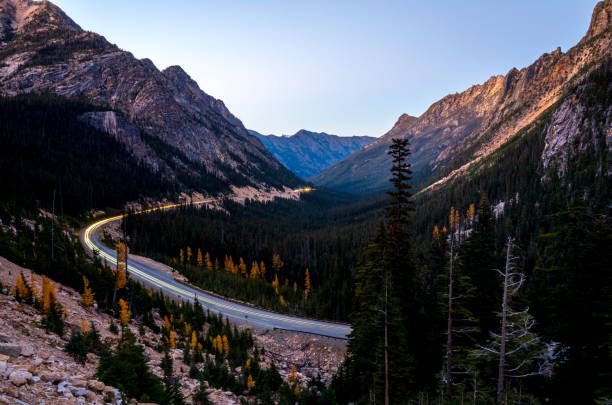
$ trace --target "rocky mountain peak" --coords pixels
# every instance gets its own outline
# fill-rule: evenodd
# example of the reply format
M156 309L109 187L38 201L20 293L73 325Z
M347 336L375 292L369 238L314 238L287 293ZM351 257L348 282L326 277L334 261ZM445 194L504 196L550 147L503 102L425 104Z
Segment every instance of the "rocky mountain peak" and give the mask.
M603 0L598 3L595 7L592 16L590 25L588 30L585 36L582 41L588 40L600 34L609 28L612 23L612 0Z
M29 27L39 31L52 28L62 28L76 30L82 29L58 7L54 4L46 0L0 0L0 18L4 23L5 26L10 26L11 30L15 32L23 30L30 22L36 23L35 27Z

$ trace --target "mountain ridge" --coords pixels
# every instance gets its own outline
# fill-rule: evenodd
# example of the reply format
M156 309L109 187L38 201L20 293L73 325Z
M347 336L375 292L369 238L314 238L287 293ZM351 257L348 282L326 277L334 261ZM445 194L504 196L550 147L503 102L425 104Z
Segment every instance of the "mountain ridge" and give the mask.
M475 85L460 93L448 95L433 104L419 117L401 116L393 128L366 148L318 174L311 179L316 185L352 192L375 192L389 187L386 177L390 162L386 152L392 138L410 138L415 182L421 186L440 187L449 178L462 174L473 164L500 147L562 97L565 89L585 76L599 64L610 57L610 16L612 8L612 0L606 0L599 3L595 8L590 26L586 34L576 45L563 54L559 48L549 53L545 53L530 65L521 69L511 68L506 75L493 76L483 83Z
M4 0L0 9L2 28L0 40L0 95L13 96L26 93L52 93L68 98L83 98L111 114L123 117L115 122L121 124L125 122L138 129L139 133L158 139L183 153L190 163L165 160L139 137L132 137L140 152L148 155L145 163L168 179L176 179L177 175L172 166L176 164L191 171L195 177L203 170L230 185L250 185L262 188L271 187L282 188L299 184L300 180L282 166L265 148L257 138L250 135L240 120L230 112L222 101L206 94L180 66L171 66L161 71L148 59L137 59L131 54L108 42L103 36L83 30L58 7L49 1L34 2L30 0ZM188 167L191 163L202 166L197 170Z
M290 170L303 179L307 179L370 143L377 138L366 136L357 136L343 137L323 132L315 132L302 129L292 135L263 135L250 129L251 134L257 136L267 149L282 163Z

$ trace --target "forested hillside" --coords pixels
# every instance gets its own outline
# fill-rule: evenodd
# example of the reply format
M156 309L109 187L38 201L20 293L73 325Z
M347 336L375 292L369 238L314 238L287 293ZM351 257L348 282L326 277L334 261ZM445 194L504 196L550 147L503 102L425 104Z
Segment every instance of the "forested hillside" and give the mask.
M79 116L97 108L84 101L67 99L51 95L27 95L0 99L0 168L6 180L0 190L0 200L22 207L52 209L54 196L56 212L79 216L87 210L110 208L120 209L125 202L138 200L143 197L161 198L174 196L180 191L192 189L206 189L212 192L228 191L227 185L214 176L207 174L203 167L184 158L181 152L146 134L140 135L143 142L166 158L169 164L174 164L175 178L163 176L128 151L124 145L113 137L86 124Z

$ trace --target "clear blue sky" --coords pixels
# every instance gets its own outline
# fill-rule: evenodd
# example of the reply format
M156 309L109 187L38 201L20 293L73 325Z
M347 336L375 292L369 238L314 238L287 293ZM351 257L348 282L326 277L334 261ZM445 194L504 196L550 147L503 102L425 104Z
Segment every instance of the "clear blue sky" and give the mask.
M433 102L450 93L459 92L496 74L504 74L512 67L524 67L541 55L560 46L564 52L579 40L586 31L596 0L438 0L197 0L54 0L83 28L97 32L139 58L150 58L160 70L171 65L181 65L198 83L205 92L223 100L229 108L247 127L264 133L291 134L302 128L344 135L362 134L380 136L390 128L401 113L420 115Z

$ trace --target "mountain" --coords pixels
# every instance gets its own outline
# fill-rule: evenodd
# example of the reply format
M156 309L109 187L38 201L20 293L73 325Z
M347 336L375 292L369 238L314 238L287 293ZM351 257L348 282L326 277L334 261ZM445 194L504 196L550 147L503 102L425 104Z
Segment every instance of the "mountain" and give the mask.
M83 30L58 7L49 1L17 0L0 0L0 95L10 97L22 94L40 94L49 93L69 99L77 99L93 105L91 109L81 114L81 121L114 137L140 162L161 177L189 188L180 178L191 177L204 186L197 191L212 192L221 191L216 185L207 188L208 179L215 178L227 189L230 185L280 188L300 184L300 180L281 165L226 107L223 102L204 93L180 66L171 66L160 72L149 59L138 60L130 53L120 49L98 34Z
M303 129L291 136L263 135L255 131L249 131L252 135L256 136L273 155L291 171L303 179L307 179L348 156L373 141L375 137L361 136L344 137L322 133L312 132Z
M472 166L525 132L544 113L551 108L556 108L566 99L568 90L581 82L595 69L610 58L612 50L611 33L612 0L606 0L597 4L587 33L578 44L564 53L559 48L538 58L533 64L520 70L513 68L505 75L494 76L482 84L474 86L461 93L449 95L432 105L425 113L418 117L402 115L392 129L383 136L340 162L314 176L311 180L317 185L357 193L377 192L388 187L387 177L391 162L386 152L393 138L408 138L411 143L413 168L415 183L421 186L437 187L443 185L450 179L464 174ZM570 146L566 141L573 136L573 127L561 127L550 141L561 148ZM577 152L569 150L569 159ZM541 159L549 159L548 155L544 154Z

